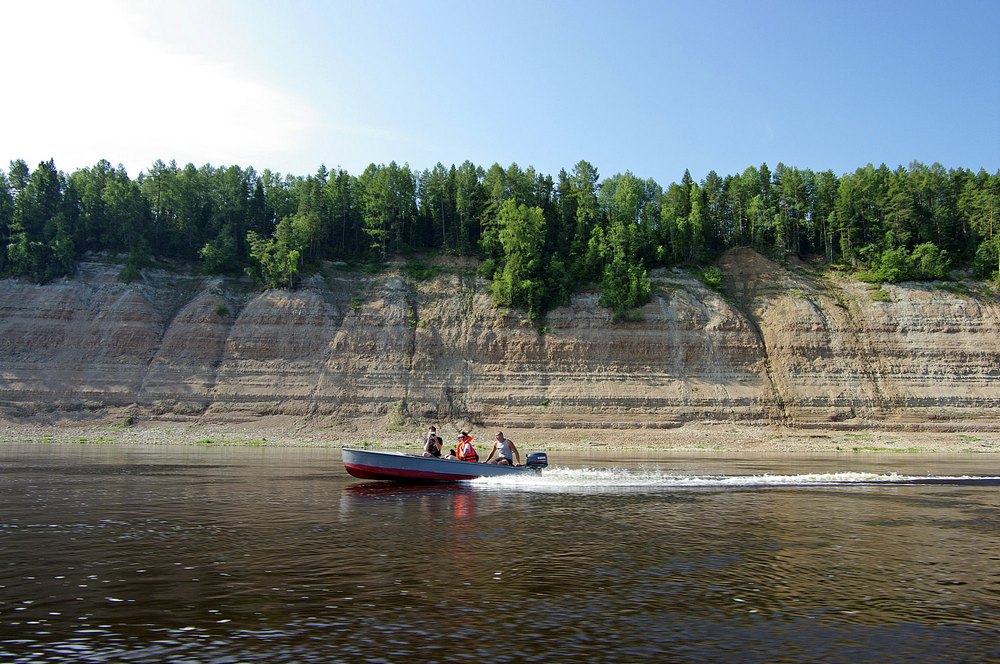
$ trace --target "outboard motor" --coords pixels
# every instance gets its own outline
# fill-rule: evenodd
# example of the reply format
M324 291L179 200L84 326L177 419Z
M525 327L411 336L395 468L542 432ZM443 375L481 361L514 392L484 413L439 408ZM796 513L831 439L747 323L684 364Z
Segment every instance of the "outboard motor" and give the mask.
M528 455L525 464L526 467L536 471L540 471L548 465L546 452L536 452Z

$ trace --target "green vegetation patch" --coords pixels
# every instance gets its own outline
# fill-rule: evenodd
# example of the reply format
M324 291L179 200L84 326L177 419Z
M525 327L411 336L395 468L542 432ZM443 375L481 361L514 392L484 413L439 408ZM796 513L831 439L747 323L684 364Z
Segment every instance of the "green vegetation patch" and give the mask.
M871 290L870 295L872 301L889 303L893 301L888 293L885 289L879 287Z
M352 175L340 168L303 177L241 168L166 164L159 160L137 178L107 161L66 174L51 159L32 170L24 160L14 159L0 181L0 277L25 277L41 283L76 274L77 263L113 256L124 282L141 281L149 267L189 266L194 274L249 275L255 288L293 289L324 266L356 265L357 280L398 270L416 282L479 267L497 306L523 310L531 320L542 320L547 311L567 303L571 294L599 283L602 302L617 320L650 301L652 271L688 268L710 289L722 292L724 274L713 264L724 251L750 249L800 274L818 276L817 269L854 271L872 283L948 280L955 269L982 279L1000 279L1000 234L993 233L995 212L1000 206L1000 175L914 163L894 170L869 165L845 174L762 164L723 177L713 171L699 183L689 176L665 186L627 171L601 178L595 166L583 160L557 179L531 168L463 165L418 171L391 161ZM408 257L406 265L387 262L398 255Z
M717 292L721 292L723 285L723 273L717 266L710 266L702 270L697 271L695 275L705 286Z
M904 453L917 453L924 452L924 449L916 447L899 448L876 446L852 446L849 450L856 453L865 452L873 452ZM840 451L847 451L846 449L838 445L835 450Z
M792 288L789 293L794 297L804 300L809 301L810 299L806 292L799 288Z
M134 415L128 415L120 421L111 424L111 428L116 429L121 429L133 427L136 423L136 419Z
M427 265L419 263L409 263L402 269L405 275L416 281L427 281L437 276L444 271L440 266Z
M967 284L963 282L947 282L945 283L935 283L933 286L934 290L939 290L947 292L957 296L968 297L972 297L976 295L975 291Z
M366 449L373 449L377 448L382 447L382 444L376 441L360 441L352 445L357 448Z
M252 446L263 446L269 444L266 438L255 440L231 439L219 439L205 438L193 442L197 445L210 446L233 446L237 445Z

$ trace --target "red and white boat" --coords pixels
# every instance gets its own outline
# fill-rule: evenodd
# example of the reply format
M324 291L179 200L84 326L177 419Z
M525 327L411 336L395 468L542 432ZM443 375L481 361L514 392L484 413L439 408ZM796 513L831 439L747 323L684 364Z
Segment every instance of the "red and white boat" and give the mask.
M514 476L530 473L538 473L547 466L547 456L544 452L528 454L525 466L514 466L469 462L453 459L409 455L403 453L354 449L345 447L340 450L345 469L352 476L363 479L410 481L447 482L468 480L484 477Z

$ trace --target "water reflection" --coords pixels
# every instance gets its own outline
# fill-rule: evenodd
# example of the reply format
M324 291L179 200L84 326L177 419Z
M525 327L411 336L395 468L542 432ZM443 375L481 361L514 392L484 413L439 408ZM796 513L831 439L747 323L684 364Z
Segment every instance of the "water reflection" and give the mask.
M984 660L1000 658L1000 505L995 486L962 480L918 485L879 477L956 477L979 469L983 459L956 460L929 470L886 462L851 467L842 460L678 459L623 461L627 474L585 460L552 475L561 488L476 482L447 485L401 485L355 481L344 474L335 450L181 449L127 450L50 446L0 448L0 658L21 661L323 661L384 660L617 661L642 659L771 661Z

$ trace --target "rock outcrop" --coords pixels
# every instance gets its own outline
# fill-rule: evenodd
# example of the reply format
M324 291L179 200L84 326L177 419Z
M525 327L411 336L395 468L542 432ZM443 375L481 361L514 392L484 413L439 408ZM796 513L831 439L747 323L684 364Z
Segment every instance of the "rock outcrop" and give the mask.
M41 286L10 280L0 281L0 416L15 417L41 412L102 412L126 407L139 417L187 417L238 421L270 413L340 421L381 416L476 422L504 422L517 427L663 428L694 420L761 422L830 427L882 426L993 429L1000 426L1000 306L995 295L980 285L895 285L875 290L846 276L812 273L807 266L780 267L747 249L723 256L724 294L711 291L685 272L654 274L654 297L633 320L614 324L595 293L578 294L570 305L551 311L542 328L517 313L494 308L484 280L456 270L419 282L392 267L376 276L331 267L296 291L253 292L244 282L148 270L139 284L120 284L116 267L84 263L75 278Z

